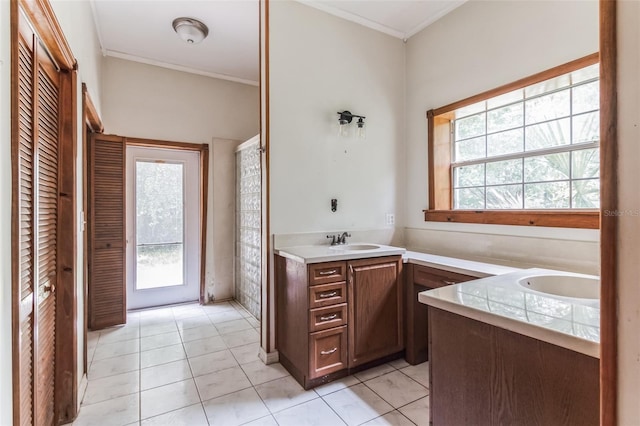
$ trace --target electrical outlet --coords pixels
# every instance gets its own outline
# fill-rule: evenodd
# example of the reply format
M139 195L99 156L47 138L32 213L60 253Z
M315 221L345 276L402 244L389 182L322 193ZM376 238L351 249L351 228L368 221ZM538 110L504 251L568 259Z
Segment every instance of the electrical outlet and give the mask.
M392 213L387 213L385 216L385 221L386 225L394 225L395 223L395 215Z

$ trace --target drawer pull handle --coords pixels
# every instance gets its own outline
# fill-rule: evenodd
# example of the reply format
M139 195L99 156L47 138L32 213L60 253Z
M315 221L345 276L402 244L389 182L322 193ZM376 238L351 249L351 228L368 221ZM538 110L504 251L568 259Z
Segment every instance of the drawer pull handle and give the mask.
M456 281L444 280L442 280L443 283L447 285L452 285L459 284Z
M320 319L322 321L329 321L334 319L337 318L338 315L337 314L334 314L326 316L321 316Z
M327 293L323 293L319 294L319 298L324 299L324 298L328 298L336 296L338 294L337 291L332 291L334 292Z
M321 351L320 354L323 355L328 355L332 354L337 351L337 349L339 348L335 347L334 348L328 351Z
M334 270L326 271L321 271L320 270L319 275L323 276L336 274L337 273L337 269L332 269Z

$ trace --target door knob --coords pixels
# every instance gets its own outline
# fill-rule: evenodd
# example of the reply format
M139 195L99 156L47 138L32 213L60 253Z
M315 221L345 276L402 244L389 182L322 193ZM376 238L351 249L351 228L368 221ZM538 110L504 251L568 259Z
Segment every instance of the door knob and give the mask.
M49 283L50 284L45 284L43 287L43 292L46 293L54 293L56 288L55 284Z

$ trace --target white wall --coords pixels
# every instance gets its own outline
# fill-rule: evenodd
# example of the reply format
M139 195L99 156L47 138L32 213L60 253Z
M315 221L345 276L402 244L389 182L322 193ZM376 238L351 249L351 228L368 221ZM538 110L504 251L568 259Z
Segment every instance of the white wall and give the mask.
M292 1L270 2L270 170L271 234L321 231L385 228L385 213L395 213L398 221L402 217L404 202L404 144L403 140L404 86L404 50L402 41ZM366 117L367 140L338 138L337 111L346 110ZM338 198L338 210L334 214L330 210L331 198ZM355 120L351 125L352 132L356 129Z
M640 145L640 84L638 78L640 74L640 3L633 1L620 1L618 8L618 126L619 148L618 171L618 187L619 209L626 214L619 217L619 240L617 246L619 257L619 277L618 282L619 320L618 324L619 336L618 354L619 364L619 425L636 425L640 418L640 338L640 288L638 284L640 273L640 264L638 260L638 241L640 241L640 196L638 190L640 179Z
M407 193L406 239L411 247L471 258L488 258L525 265L529 264L595 273L599 272L598 231L536 228L533 232L521 227L435 223L424 223L423 209L427 208L427 137L426 110L437 108L598 51L598 1L589 0L573 2L553 1L469 1L410 39L406 45L407 113L406 179ZM453 246L447 243L455 240L464 242ZM517 245L517 250L505 249Z
M207 271L206 281L207 285L206 293L210 300L223 300L233 298L235 294L235 284L234 280L235 274L234 264L235 256L236 184L236 149L240 141L214 138L211 156L213 175L213 204L215 209L212 221L208 226L212 231L209 233L213 248L207 251L207 262L214 266Z
M219 300L233 297L233 232L235 220L233 198L229 201L229 190L234 198L235 171L235 158L233 151L238 142L248 139L259 132L259 92L257 87L167 69L145 64L108 57L104 59L102 108L105 133L124 136L192 143L206 143L210 146L207 253L205 282L207 295Z
M6 0L0 0L0 425L12 425L12 380L11 293L11 159L10 84L11 80L10 63L10 3Z
M105 57L102 84L102 116L106 133L125 136L194 143L210 143L213 137L245 141L259 132L259 93L257 87L158 67L110 57Z

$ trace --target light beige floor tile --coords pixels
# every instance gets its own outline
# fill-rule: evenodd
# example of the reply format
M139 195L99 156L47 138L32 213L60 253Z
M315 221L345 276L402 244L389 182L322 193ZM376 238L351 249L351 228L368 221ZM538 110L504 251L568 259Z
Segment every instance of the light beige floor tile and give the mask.
M393 411L388 413L383 416L379 417L364 424L363 426L412 426L415 424L412 422L399 412L397 411Z
M83 406L80 411L77 419L73 422L73 426L120 426L130 424L136 422L139 418L139 394L134 394L112 399L94 404Z
M357 378L363 382L379 376L397 370L389 364L382 364L382 365L365 370L354 375Z
M173 345L182 343L181 342L180 334L176 331L174 331L167 333L159 334L142 337L140 340L140 345L141 351L145 351Z
M245 364L241 366L248 378L254 386L273 380L284 377L289 375L288 371L279 363L277 363L266 365L260 360Z
M233 308L230 310L213 313L208 313L208 317L213 324L217 324L230 321L236 320L243 319L242 315Z
M429 397L425 397L418 400L399 409L399 411L412 421L414 423L419 426L429 426Z
M138 327L128 326L121 326L119 327L114 327L101 331L99 339L98 344L112 343L122 341L136 339L140 336L140 330Z
M208 374L218 371L238 366L238 364L232 353L228 350L223 350L196 357L189 358L189 363L194 377L197 376Z
M402 372L410 377L424 386L428 388L429 386L429 362L425 362L414 366L409 366L400 370Z
M211 324L207 324L196 327L187 329L181 331L182 341L186 342L203 339L219 335L217 328Z
M227 369L196 377L195 379L201 399L204 401L241 390L252 386L240 366Z
M141 352L140 356L141 368L146 368L175 361L186 358L185 352L181 343L179 344Z
M274 380L257 386L255 388L269 410L274 413L319 397L313 390L306 391L290 376L282 378Z
M93 361L88 372L88 380L94 380L100 378L106 377L140 369L140 357L139 353L126 355L97 361Z
M428 395L428 390L423 386L399 371L394 372L379 376L364 383L395 408L401 407L420 398L424 397Z
M182 332L182 331L198 327L212 324L207 316L200 316L202 317L197 317L181 319L176 320L176 324L179 331Z
M389 362L390 365L397 369L405 368L406 367L407 367L411 365L403 358L402 358Z
M200 402L197 390L193 379L186 380L140 392L141 418L142 420L162 414Z
M301 425L310 426L336 426L345 424L327 404L319 398L273 414L279 426L297 426Z
M386 402L363 384L360 384L323 396L324 401L349 425L358 425L383 415L393 410L393 407Z
M208 315L216 314L230 311L235 312L235 308L228 302L219 302L221 303L206 304L201 307L206 313Z
M174 317L176 320L178 319L193 318L201 316L206 316L206 312L200 308L190 308L192 309L187 309L176 311L174 311Z
M135 353L140 352L140 344L138 338L131 340L118 341L113 343L100 343L96 346L93 358L94 361Z
M263 417L270 414L269 410L266 407L259 396L253 388L246 389L206 401L203 403L206 414L210 424L230 426L240 425Z
M251 316L252 317L246 317L245 319L250 323L252 327L257 328L261 327L260 326L260 321L258 321L255 317Z
M237 319L239 320L234 320L226 322L216 324L216 328L217 328L220 334L226 334L238 332L244 330L251 329L253 328L249 322L244 319Z
M254 421L247 423L243 426L278 426L277 422L276 421L272 415L268 415L268 416L263 417Z
M259 342L255 342L247 345L239 346L230 349L236 359L240 364L244 364L260 360L259 355L260 346Z
M192 377L191 369L187 360L185 359L176 361L143 369L140 371L141 383L141 390L147 390L153 388L188 379Z
M177 331L176 323L173 319L168 322L164 322L159 324L145 325L140 326L140 336L144 337L161 334L173 332Z
M183 343L184 348L189 358L200 356L205 354L227 349L226 344L220 336L215 336L207 338Z
M231 348L239 346L243 346L252 343L259 342L259 335L254 329L245 330L233 333L222 335L222 338L228 347Z
M356 377L351 375L315 388L313 389L321 396L323 396L355 385L361 383Z
M139 383L139 371L133 371L125 373L93 380L89 380L82 403L84 405L88 405L139 392L140 388Z
M140 426L207 426L209 425L203 409L202 404L199 403L154 417L142 421Z

